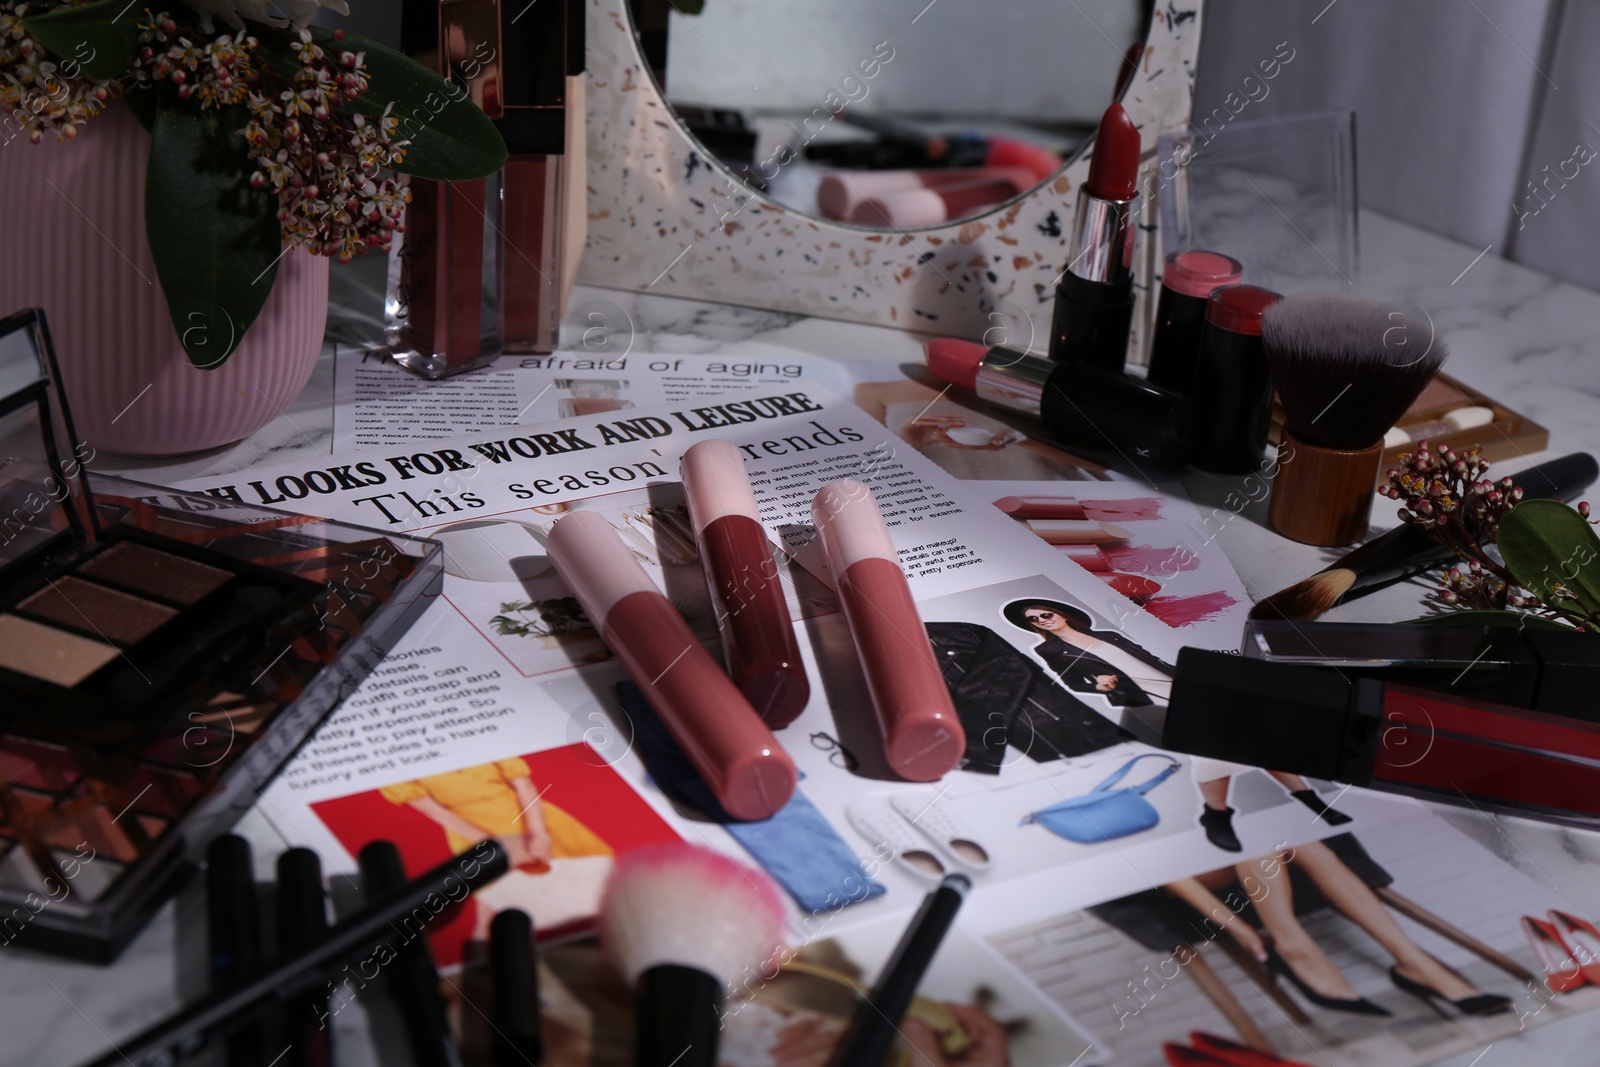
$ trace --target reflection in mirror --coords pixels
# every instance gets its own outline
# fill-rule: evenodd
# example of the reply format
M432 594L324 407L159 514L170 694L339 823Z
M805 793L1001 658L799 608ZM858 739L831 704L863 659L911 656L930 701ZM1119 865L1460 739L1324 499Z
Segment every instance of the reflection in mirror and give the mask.
M1011 0L1000 5L941 0L889 4L826 0L795 5L766 0L628 0L641 51L661 91L692 136L739 180L771 200L804 214L872 229L913 229L937 226L986 213L1039 185L1085 149L1105 108L1121 95L1141 56L1153 9L1153 0Z

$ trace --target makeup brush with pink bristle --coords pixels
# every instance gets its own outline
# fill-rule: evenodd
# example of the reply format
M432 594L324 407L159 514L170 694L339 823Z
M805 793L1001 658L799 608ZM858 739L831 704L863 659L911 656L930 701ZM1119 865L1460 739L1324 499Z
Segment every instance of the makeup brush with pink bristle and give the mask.
M781 949L785 912L779 891L767 873L742 865L709 848L682 843L645 848L620 857L601 897L600 939L617 967L636 991L636 1066L642 1067L715 1067L725 991L743 976L754 976Z

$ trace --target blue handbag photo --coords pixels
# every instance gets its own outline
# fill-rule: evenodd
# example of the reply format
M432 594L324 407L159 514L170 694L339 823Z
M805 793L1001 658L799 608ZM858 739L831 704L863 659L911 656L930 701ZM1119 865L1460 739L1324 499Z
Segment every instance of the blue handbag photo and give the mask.
M1159 824L1159 812L1144 796L1178 771L1181 763L1165 753L1145 753L1130 759L1086 794L1060 802L1026 816L1018 825L1037 824L1064 839L1078 843L1096 844L1144 831ZM1166 759L1169 765L1140 784L1118 788L1113 788L1128 775L1136 763L1147 758Z

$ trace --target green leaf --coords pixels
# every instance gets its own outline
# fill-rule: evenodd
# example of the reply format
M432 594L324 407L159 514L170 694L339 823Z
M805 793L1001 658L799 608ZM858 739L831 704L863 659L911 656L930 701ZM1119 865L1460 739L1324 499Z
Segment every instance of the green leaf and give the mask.
M96 79L116 79L128 74L138 53L138 21L145 13L145 5L124 0L99 0L79 6L59 8L43 14L25 17L23 23L25 32L45 49L62 66L73 63L83 76Z
M341 51L365 52L369 89L341 108L376 121L392 103L390 115L400 121L395 137L409 141L404 160L394 169L421 178L446 181L462 181L489 176L503 167L509 154L498 129L458 86L406 56L375 41L351 34L336 42L329 29L312 26L313 38L333 57ZM261 53L280 74L291 79L301 67L287 36L261 34Z
M275 195L249 186L249 176L255 169L239 132L247 123L247 113L241 106L201 111L167 91L160 93L147 170L145 217L149 243L173 322L186 353L197 368L217 367L231 355L270 295L283 245Z
M124 101L146 132L151 132L154 126L157 109L157 93L154 87L141 87L130 90L124 94Z
M1469 626L1488 626L1518 629L1534 629L1573 632L1571 627L1547 618L1509 610L1469 609L1422 617L1408 621L1421 624Z
M1558 582L1579 601L1586 612L1600 612L1600 539L1593 526L1572 507L1557 500L1534 499L1520 502L1500 520L1497 542L1507 567L1522 586L1548 603L1555 599L1550 590L1551 582Z

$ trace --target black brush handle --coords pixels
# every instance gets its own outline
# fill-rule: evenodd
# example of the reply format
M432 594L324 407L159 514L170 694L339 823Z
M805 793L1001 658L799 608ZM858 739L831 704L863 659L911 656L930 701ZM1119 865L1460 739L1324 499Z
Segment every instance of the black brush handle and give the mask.
M715 977L697 968L674 964L660 964L640 974L636 994L636 1067L716 1067L724 994L723 986Z
M493 1041L495 1067L527 1067L541 1063L543 1051L537 972L533 939L534 929L532 919L522 910L509 909L497 913L491 923L489 932L490 964L493 988L491 1017L495 1033Z
M316 852L306 848L294 848L281 853L277 862L277 959L289 959L312 947L327 935L329 927L320 860ZM284 1034L290 1045L281 1067L333 1067L334 1061L329 999L325 991L318 991L291 1005L283 1012Z
M389 990L400 1008L416 1067L461 1067L462 1062L459 1050L449 1028L445 1005L439 989L440 978L425 937L421 931L408 930L408 938L395 944L395 957L385 968ZM382 840L369 843L357 856L367 903L374 904L399 892L408 882L399 850L392 842Z
M928 895L904 934L867 997L860 1002L828 1062L830 1067L878 1067L883 1061L918 988L972 884L962 875L947 875L937 890Z
M1347 569L1356 572L1355 583L1339 602L1344 603L1414 576L1453 558L1454 552L1432 539L1418 527L1407 523L1371 541L1350 553L1329 569ZM1523 489L1526 499L1547 499L1569 500L1594 483L1600 474L1600 466L1592 454L1575 453L1531 467L1510 475L1516 485Z
M259 910L251 845L245 838L230 833L212 841L206 850L206 901L211 989L230 992L249 983L263 963ZM248 1026L228 1039L225 1060L229 1067L260 1067L266 1063L260 1026Z

